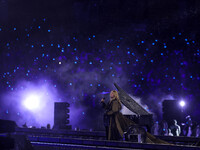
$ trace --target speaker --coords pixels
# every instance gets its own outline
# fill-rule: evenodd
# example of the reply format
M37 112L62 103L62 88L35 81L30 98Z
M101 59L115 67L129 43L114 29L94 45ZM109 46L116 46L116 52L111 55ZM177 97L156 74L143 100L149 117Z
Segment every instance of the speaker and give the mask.
M70 123L69 119L70 115L69 116L70 109L69 111L70 104L66 102L55 102L54 107L54 127L52 128L57 129L69 129L71 128L69 124Z
M0 133L8 133L15 132L15 128L17 127L16 123L13 121L8 120L4 120L0 119Z
M163 118L166 122L167 122L169 126L173 124L173 121L174 119L178 121L178 123L182 122L183 113L182 113L180 108L179 105L178 101L174 100L165 100L162 102Z

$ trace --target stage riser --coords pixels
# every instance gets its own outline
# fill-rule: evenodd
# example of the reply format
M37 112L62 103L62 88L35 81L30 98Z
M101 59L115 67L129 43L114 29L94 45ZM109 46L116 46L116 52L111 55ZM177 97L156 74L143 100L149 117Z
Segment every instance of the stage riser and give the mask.
M86 131L81 131L63 130L56 130L38 129L33 129L23 128L19 128L15 130L17 131L17 133L29 135L39 136L56 137L76 138L87 139L93 139L106 140L105 132L101 131L92 131L94 132ZM171 143L175 143L179 145L192 145L196 143L200 140L199 138L191 137L182 137L164 136L155 136L158 138L166 141Z
M95 146L100 147L119 148L123 148L128 149L126 148L133 149L143 149L166 150L200 150L200 147L184 146L165 145L153 144L149 144L137 143L121 141L112 141L96 140L80 139L62 138L58 138L40 137L29 137L29 139L34 146L35 143L35 146L38 142L41 144L52 144L50 145L62 144L67 147L67 144L74 145L88 146L90 147Z
M57 149L61 150L59 149L66 150L130 150L130 148L113 148L109 147L97 146L92 146L82 145L68 144L60 145L52 143L51 142L51 147L49 144L45 143L38 143L33 142L32 145L34 146L34 150L53 150ZM134 150L133 148L132 150ZM141 148L140 150L142 150Z

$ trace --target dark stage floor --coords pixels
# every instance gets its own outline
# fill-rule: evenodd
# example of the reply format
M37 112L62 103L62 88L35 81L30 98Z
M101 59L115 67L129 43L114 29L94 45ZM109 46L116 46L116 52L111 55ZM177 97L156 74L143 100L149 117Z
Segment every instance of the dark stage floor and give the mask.
M195 150L200 149L200 147L194 146L199 140L199 138L177 137L161 136L157 137L170 143L172 145L156 144L150 144L142 143L127 141L109 141L105 140L105 133L102 131L94 131L90 132L90 130L86 131L58 130L36 129L21 128L17 128L16 133L10 135L11 139L14 139L15 149L20 147L23 149L46 150L61 149L79 150L86 149L90 150L94 149L101 150L108 150L137 149L150 149L161 150L159 149L166 150L170 149L179 150ZM1 134L1 138L7 138L8 140L8 135L5 134ZM1 139L1 144L3 144L2 141ZM12 143L12 140L9 141Z

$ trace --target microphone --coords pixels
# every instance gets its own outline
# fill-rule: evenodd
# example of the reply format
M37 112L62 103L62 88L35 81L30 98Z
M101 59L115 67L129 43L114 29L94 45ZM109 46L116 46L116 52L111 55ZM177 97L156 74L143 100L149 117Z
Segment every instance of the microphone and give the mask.
M105 100L105 97L104 97L101 99ZM103 103L101 102L100 100L99 104Z

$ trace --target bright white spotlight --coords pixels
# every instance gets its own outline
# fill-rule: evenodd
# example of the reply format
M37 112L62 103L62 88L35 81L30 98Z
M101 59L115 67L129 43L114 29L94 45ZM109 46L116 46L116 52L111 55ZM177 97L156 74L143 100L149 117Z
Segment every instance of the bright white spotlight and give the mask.
M181 107L184 107L185 106L185 102L182 100L183 101L179 101L181 102L179 103Z
M23 104L27 109L32 110L38 109L40 105L40 98L36 95L30 95L24 100Z

